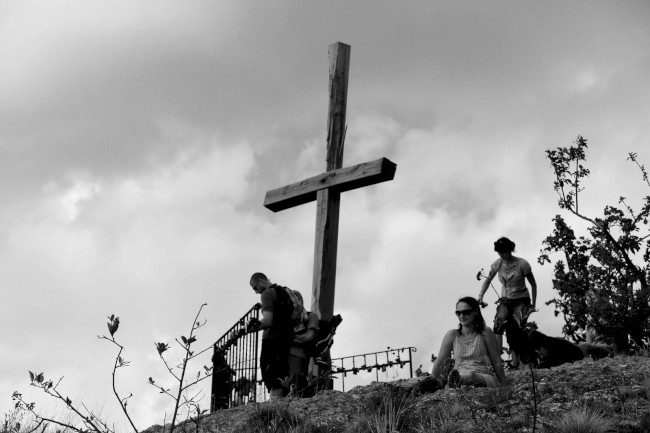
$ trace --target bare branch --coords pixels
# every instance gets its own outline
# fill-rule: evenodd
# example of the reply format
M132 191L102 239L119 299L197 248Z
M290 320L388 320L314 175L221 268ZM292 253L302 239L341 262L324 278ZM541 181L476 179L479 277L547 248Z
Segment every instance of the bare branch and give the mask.
M166 360L161 353L160 357L168 371L177 381L178 381L182 380L173 372L173 370L168 364Z
M119 350L115 358L113 371L112 372L112 386L113 392L119 403L122 410L134 431L136 433L138 433L138 430L135 425L128 412L127 407L127 401L132 395L123 399L119 394L116 387L116 372L118 368L128 365L121 357L124 347L115 340L112 334L110 339L104 336L99 337L100 339L104 339L112 343L117 346Z
M199 320L200 315L203 308L208 303L204 303L200 307L193 322L189 336L189 338L181 337L185 344L181 344L177 339L176 341L185 349L185 354L184 359L181 363L181 373L180 378L177 378L178 382L178 393L175 399L176 402L172 419L169 433L173 433L176 423L177 415L183 393L190 385L184 386L185 378L188 362L191 358L193 354L191 350L191 345L196 339L194 335L195 331L202 326Z
M630 152L627 159L632 161L636 164L640 171L641 171L643 180L645 181L648 186L650 186L650 181L648 173L646 170L644 165L639 164L636 153Z
M202 377L188 384L183 387L183 391L197 384L210 377L212 377L213 373L208 373ZM222 369L225 370L227 369Z

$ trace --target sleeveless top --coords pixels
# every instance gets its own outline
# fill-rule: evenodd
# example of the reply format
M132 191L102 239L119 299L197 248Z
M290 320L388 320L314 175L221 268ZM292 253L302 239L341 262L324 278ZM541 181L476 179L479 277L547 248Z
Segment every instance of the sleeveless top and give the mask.
M455 362L454 368L461 372L469 373L473 372L476 373L494 375L491 362L487 352L486 344L482 335L478 333L472 336L466 336L457 333L453 343L453 351Z
M501 296L510 299L517 299L531 297L525 283L525 276L531 273L531 266L525 259L516 257L512 263L508 264L500 258L495 261L491 266L491 271L497 272L498 278L502 285L502 289Z

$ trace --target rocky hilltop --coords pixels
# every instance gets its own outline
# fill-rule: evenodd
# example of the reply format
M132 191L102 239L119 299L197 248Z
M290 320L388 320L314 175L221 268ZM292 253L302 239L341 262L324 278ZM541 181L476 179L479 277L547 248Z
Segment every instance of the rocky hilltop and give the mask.
M364 433L369 432L508 432L557 431L561 432L584 431L650 432L650 358L638 356L619 356L595 361L589 359L548 369L528 370L507 372L512 381L510 386L500 389L473 388L447 389L428 393L419 385L422 378L357 387L348 392L324 391L309 399L284 399L274 402L257 403L216 412L180 426L178 431L201 433L300 432ZM163 426L152 426L146 433L163 433ZM592 425L592 430L579 430L580 423Z

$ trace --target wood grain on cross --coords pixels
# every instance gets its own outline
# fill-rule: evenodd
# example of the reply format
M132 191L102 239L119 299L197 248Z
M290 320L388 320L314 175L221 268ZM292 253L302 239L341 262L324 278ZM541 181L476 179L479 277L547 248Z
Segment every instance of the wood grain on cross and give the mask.
M333 317L338 236L340 197L342 192L390 180L395 176L396 164L383 158L349 167L342 168L345 131L348 73L350 54L350 46L339 42L329 46L330 77L329 82L330 97L328 115L328 124L326 172L299 182L266 192L264 207L276 212L316 200L317 206L316 232L312 294L312 311L316 312L321 320L329 320Z

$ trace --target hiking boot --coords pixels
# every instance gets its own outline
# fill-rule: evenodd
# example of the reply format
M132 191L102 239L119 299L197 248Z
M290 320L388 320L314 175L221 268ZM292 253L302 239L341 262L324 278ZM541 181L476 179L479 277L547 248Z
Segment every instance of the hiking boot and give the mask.
M425 393L432 393L439 390L444 388L444 385L442 385L441 381L430 376L426 376L422 381L420 381L418 385L420 392Z

